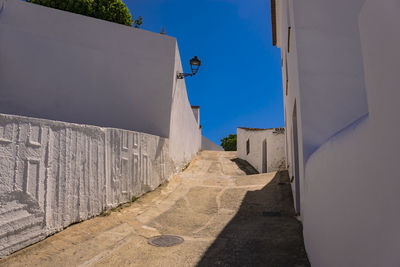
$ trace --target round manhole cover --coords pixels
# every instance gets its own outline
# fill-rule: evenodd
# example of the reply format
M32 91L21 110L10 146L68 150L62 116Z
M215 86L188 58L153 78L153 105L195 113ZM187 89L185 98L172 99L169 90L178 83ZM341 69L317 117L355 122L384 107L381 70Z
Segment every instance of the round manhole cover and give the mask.
M159 247L169 247L177 245L182 243L185 240L181 237L172 235L163 235L159 236L156 236L149 239L148 243L151 245Z

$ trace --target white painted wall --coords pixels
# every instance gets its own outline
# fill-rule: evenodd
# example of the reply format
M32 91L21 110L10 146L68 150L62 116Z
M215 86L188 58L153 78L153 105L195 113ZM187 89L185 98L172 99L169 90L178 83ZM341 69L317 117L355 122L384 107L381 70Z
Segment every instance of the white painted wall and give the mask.
M91 126L0 114L0 257L43 239L47 236L61 230L72 223L81 221L100 214L105 209L131 200L133 196L137 197L155 188L168 179L174 171L174 165L169 155L168 140L157 136L124 130Z
M224 151L223 148L218 145L206 137L204 136L202 136L202 140L201 149L204 150L220 151Z
M356 23L360 30L361 42L360 50L363 56L366 90L370 114L361 121L331 139L315 153L306 168L306 174L310 182L307 189L311 192L305 205L309 223L304 231L310 238L307 243L312 252L312 262L317 265L332 266L398 266L400 259L398 252L400 248L400 235L396 221L400 220L400 215L397 211L400 198L398 191L400 184L397 166L399 157L400 144L398 138L400 131L398 112L396 112L397 100L400 96L398 85L400 81L398 74L398 65L400 54L396 51L400 44L400 37L398 27L400 20L398 14L400 7L397 1L387 0L383 2L366 1L362 6ZM321 239L320 233L325 232L328 227L337 234L329 235L330 240ZM317 200L323 202L317 207L306 204ZM340 192L340 198L335 198L336 192ZM332 220L332 224L328 225L327 220ZM318 179L319 186L314 182ZM337 258L333 255L343 255ZM320 209L324 204L325 210Z
M297 50L300 87L308 89L301 90L302 102L301 106L303 130L303 152L306 159L316 149L328 139L344 128L367 114L368 110L361 56L359 32L357 24L357 19L363 0L353 0L351 6L345 0L335 1L327 1L307 0L303 1L290 1L295 15L293 20ZM344 10L342 4L347 6Z
M340 131L368 114L361 54L360 50L359 29L353 25L356 21L356 12L361 8L360 0L353 1L351 6L342 11L341 4L347 5L345 1L341 2L307 0L303 2L288 0L277 0L278 44L281 49L283 84L286 125L288 163L290 176L295 177L295 169L293 147L293 117L295 102L297 109L298 127L299 161L299 173L300 189L296 190L296 183L292 184L296 202L301 202L301 198L296 196L297 190L300 196L305 182L304 167L309 157L316 149L330 138ZM291 30L291 37L289 42L289 26ZM343 20L338 21L338 13ZM299 208L302 203L296 203Z
M8 0L0 16L0 112L78 123L140 131L164 137L169 137L173 85L175 77L175 65L176 39L171 37L101 20L15 0Z
M19 1L0 1L0 113L27 115L31 117L0 114L0 257L29 245L71 224L100 214L106 207L118 205L155 188L192 159L201 148L201 131L190 106L184 80L176 80L176 73L182 70L177 44L174 38ZM103 128L87 124L97 125L110 128Z
M252 165L256 169L261 173L264 172L270 172L279 170L281 166L285 166L285 137L284 133L274 133L276 129L263 129L241 128L237 128L237 154L238 158L244 159ZM267 169L263 171L263 142L266 141L267 147L266 152ZM247 154L246 145L248 139L250 143L250 152L251 153Z
M300 192L303 191L304 169L304 162L307 158L302 156L307 153L303 149L303 132L302 109L300 108L302 105L302 96L300 95L299 84L300 84L299 75L297 51L297 28L294 22L293 6L288 4L292 3L292 1L284 0L271 0L276 1L277 13L277 44L280 49L281 47L282 69L283 92L285 119L286 151L287 165L290 177L293 180L292 187L296 209L301 203L300 193L297 193L296 187L300 187ZM299 169L298 171L299 175L298 180L300 181L297 185L297 180L294 179L295 173L295 169L293 147L294 140L293 133L293 122L292 118L294 113L295 105L298 119L297 125L298 133L298 147L299 151L298 156ZM291 27L290 50L288 48L288 28Z
M289 134L292 123L290 102L297 97L301 97L300 108L300 143L308 144L301 165L305 170L301 178L301 216L303 220L305 244L312 266L398 266L400 259L398 252L400 248L400 233L397 226L400 216L397 211L400 197L397 191L400 185L397 167L399 148L400 122L396 111L397 101L400 97L398 67L400 56L397 49L400 45L399 18L400 7L397 0L311 1L289 1L292 25L291 56L288 61L289 71L294 68L301 81L295 89L297 94L293 95L290 82L293 78L289 72L289 94L285 99L286 120ZM287 50L287 41L281 41L282 56ZM292 154L292 141L288 135L288 155ZM314 150L309 150L310 140L316 142ZM283 11L279 16L283 22L288 20ZM322 136L327 136L318 146ZM288 35L283 29L282 37ZM286 6L287 1L282 1L282 5Z
M129 27L20 1L7 1L0 17L0 112L21 115L108 127L112 127L149 133L171 139L171 155L178 168L191 160L201 147L201 134L189 103L184 80L176 80L176 73L182 70L176 39L174 38Z
M201 147L201 129L194 115L190 104L188 98L184 79L177 79L175 74L173 86L172 98L173 100L171 109L170 136L169 140L170 144L170 154L178 169L182 167L186 164L197 154ZM175 73L183 73L178 47L176 45L175 60Z

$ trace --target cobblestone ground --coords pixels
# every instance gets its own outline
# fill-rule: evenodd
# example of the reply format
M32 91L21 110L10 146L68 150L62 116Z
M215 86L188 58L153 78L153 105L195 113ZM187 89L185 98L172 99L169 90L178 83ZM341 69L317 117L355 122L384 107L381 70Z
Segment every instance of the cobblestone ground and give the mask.
M115 210L109 216L102 216L71 226L65 230L29 247L0 260L0 266L225 266L309 266L303 243L301 222L295 220L289 180L286 172L259 174L245 162L237 159L234 152L218 152L204 151L195 158L187 169L174 177L166 184L140 198L132 204ZM149 238L164 234L179 235L186 241L173 247L156 247L148 244Z

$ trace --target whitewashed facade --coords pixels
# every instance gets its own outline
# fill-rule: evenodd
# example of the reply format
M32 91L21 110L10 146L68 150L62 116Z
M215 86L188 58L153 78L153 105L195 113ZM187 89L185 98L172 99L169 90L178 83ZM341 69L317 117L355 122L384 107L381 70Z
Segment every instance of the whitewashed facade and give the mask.
M310 0L271 0L271 9L274 44L281 50L286 129L286 142L289 174L293 179L292 186L296 208L303 222L306 249L312 266L399 266L400 233L398 229L400 197L398 193L400 182L397 165L400 159L400 127L397 106L400 95L399 85L400 39L400 6L398 0L356 0L352 1Z
M256 128L251 128L239 127L237 130L237 154L238 158L243 159L250 163L255 169L261 173L264 173L276 171L285 167L285 137L283 128L262 129Z
M189 103L184 79L177 79L176 74L183 71L177 41L172 37L106 21L16 0L0 0L0 113L33 117L75 123L116 128L147 133L170 139L171 152L176 161L183 165L195 155L201 145L201 133Z

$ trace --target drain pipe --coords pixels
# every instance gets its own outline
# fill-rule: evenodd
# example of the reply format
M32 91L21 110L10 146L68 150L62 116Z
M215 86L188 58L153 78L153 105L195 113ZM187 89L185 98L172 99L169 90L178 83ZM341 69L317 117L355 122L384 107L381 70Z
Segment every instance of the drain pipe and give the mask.
M5 5L5 4L7 0L0 0L0 7L1 5L0 9L0 13L2 13L3 9L4 11Z
M5 7L5 1L7 0L0 0L0 12L1 14L4 9Z

